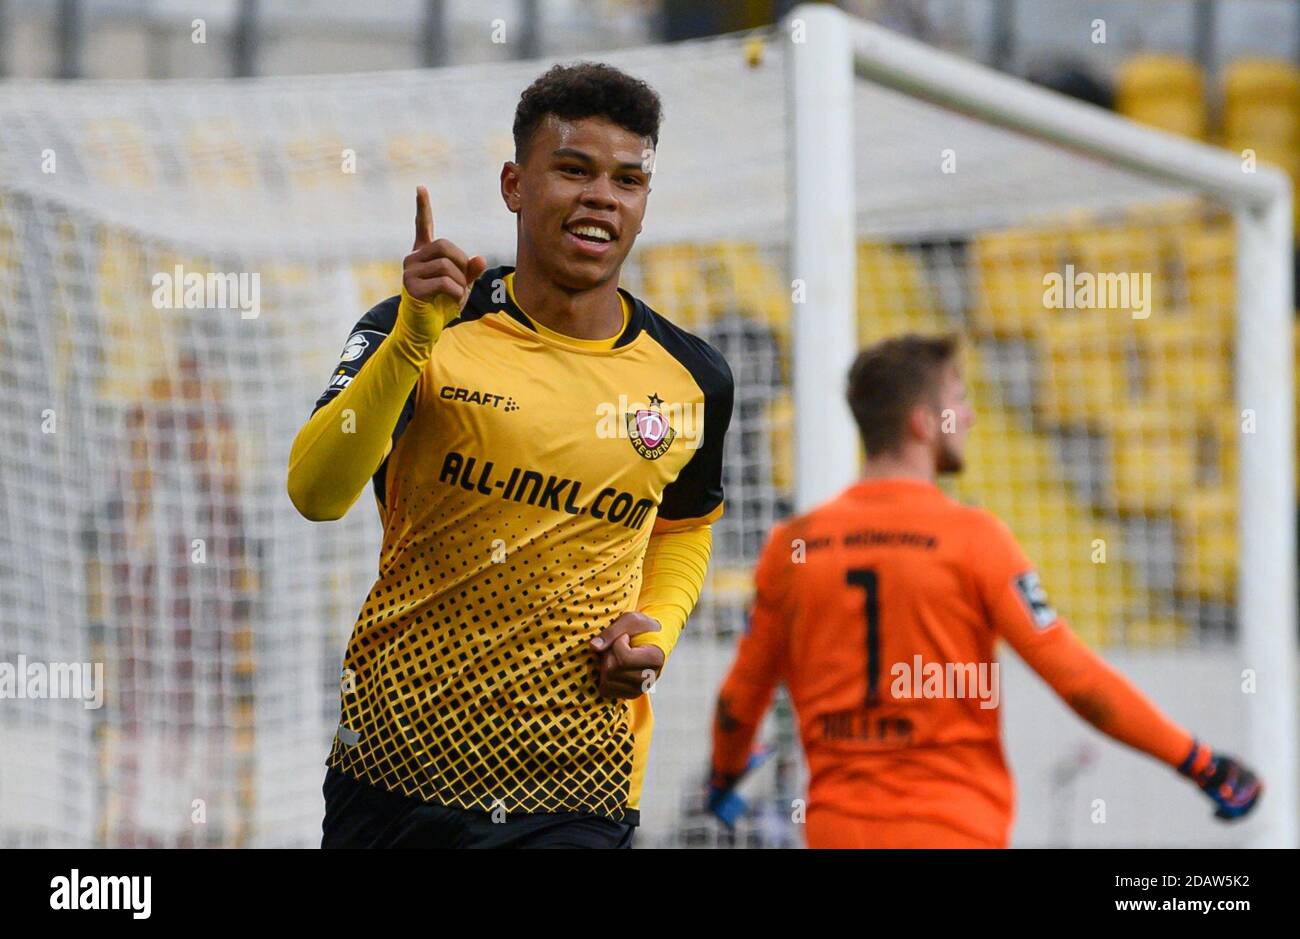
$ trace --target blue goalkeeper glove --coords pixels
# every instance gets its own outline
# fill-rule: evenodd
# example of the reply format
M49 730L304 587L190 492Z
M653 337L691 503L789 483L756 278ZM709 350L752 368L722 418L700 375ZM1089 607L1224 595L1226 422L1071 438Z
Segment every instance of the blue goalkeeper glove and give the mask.
M765 763L776 749L768 747L755 749L751 754L743 771L738 774L730 774L714 773L710 780L707 801L707 809L730 830L734 830L735 823L748 812L748 804L735 790L736 785L748 774Z
M1259 800L1263 787L1261 782L1250 769L1231 756L1216 753L1194 739L1191 751L1178 771L1194 781L1216 805L1215 817L1225 820L1239 819L1249 813Z

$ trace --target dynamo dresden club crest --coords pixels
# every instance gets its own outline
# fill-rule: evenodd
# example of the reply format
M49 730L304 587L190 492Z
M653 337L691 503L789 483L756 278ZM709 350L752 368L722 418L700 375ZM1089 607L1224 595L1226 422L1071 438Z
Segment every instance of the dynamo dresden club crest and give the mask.
M632 446L644 459L655 460L662 456L669 448L676 435L676 431L670 425L667 418L657 409L640 409L633 413L626 414L627 427ZM655 395L651 401L652 406L659 403Z

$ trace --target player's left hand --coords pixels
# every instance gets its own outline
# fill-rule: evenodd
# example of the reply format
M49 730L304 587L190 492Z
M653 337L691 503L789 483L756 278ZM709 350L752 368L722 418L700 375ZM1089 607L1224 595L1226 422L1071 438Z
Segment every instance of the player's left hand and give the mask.
M1232 756L1211 751L1206 745L1194 742L1192 752L1179 771L1193 780L1216 805L1215 817L1227 821L1238 819L1248 814L1259 800L1263 786L1253 771Z
M642 633L658 631L661 625L654 619L640 612L629 611L622 614L597 637L592 640L591 647L598 654L599 676L599 692L602 696L629 699L636 698L650 689L662 670L665 660L663 651L652 645L632 646L631 637Z

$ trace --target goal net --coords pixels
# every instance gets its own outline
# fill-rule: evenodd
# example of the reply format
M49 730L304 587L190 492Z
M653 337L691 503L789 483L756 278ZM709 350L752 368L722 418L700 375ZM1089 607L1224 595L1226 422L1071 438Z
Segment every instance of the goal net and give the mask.
M904 331L960 332L978 421L956 494L1002 515L1037 562L1055 603L1089 643L1133 675L1178 720L1272 771L1294 774L1294 673L1263 656L1294 640L1292 457L1267 465L1291 440L1290 366L1289 281L1243 293L1239 269L1271 277L1289 242L1289 219L1260 218L1271 170L1238 187L1217 182L1227 158L1172 140L1212 169L1155 171L1122 148L1070 146L1055 123L1076 118L1075 105L1043 93L1041 125L981 111L964 76L929 75L950 97L891 64L892 37L829 11L801 9L773 32L601 55L659 90L666 112L646 226L623 285L724 352L738 381L720 519L705 593L653 698L656 720L639 845L774 846L802 844L797 805L805 781L788 705L781 698L764 733L780 754L748 788L754 812L730 835L702 811L712 704L744 623L752 564L772 523L853 479L857 455L841 387L852 346ZM340 523L311 524L297 515L284 492L288 450L360 313L397 289L416 184L429 186L437 231L494 264L513 262L513 219L500 203L497 179L518 94L548 63L528 62L427 71L228 82L28 84L0 89L0 384L12 405L0 411L0 665L13 679L0 707L0 846L308 846L318 843L325 753L336 725L342 652L378 562L379 518L364 497ZM1215 829L1171 775L1097 737L1023 672L1004 677L1009 756L1019 784L1018 844L1243 844L1254 828ZM1045 275L1104 274L1124 304L1082 297L1073 278L1056 306L1045 300ZM1151 134L1106 117L1111 132L1148 145ZM822 141L830 147L820 173L808 159ZM914 63L950 61L907 46ZM1258 693L1243 693L1243 669L1257 675ZM1281 682L1291 709L1272 714ZM1238 496L1260 492L1266 513Z

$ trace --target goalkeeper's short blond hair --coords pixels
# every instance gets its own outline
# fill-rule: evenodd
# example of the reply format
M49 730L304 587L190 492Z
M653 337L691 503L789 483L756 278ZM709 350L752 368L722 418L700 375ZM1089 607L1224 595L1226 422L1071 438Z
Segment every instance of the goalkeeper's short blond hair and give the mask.
M860 433L865 451L869 457L896 451L902 442L907 416L913 406L932 400L937 408L941 374L945 366L956 358L961 343L956 335L927 336L907 333L861 349L851 366L848 377L847 399Z

